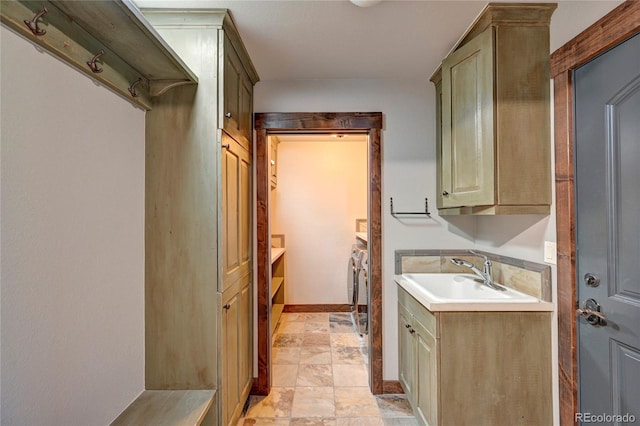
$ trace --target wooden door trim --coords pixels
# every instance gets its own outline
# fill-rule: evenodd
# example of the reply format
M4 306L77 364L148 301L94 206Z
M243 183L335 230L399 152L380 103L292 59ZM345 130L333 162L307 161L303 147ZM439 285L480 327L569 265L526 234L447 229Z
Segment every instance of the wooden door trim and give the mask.
M269 322L269 297L268 278L271 265L270 255L271 239L269 232L269 203L270 177L268 161L268 137L269 133L316 131L322 132L341 131L357 131L368 134L368 165L369 169L368 192L368 249L370 270L371 310L370 348L371 358L369 365L371 389L374 394L383 394L382 359L382 307L381 204L381 144L382 112L327 113L255 113L256 143L256 228L257 250L256 256L257 300L258 376L254 383L252 394L268 395L271 387L271 340Z
M555 166L557 249L558 338L560 418L560 425L575 425L575 414L579 411L578 400L577 327L575 310L577 301L576 248L575 223L576 219L575 192L574 134L573 71L607 50L634 35L640 33L640 2L627 0L556 51L551 56L551 75L554 80Z

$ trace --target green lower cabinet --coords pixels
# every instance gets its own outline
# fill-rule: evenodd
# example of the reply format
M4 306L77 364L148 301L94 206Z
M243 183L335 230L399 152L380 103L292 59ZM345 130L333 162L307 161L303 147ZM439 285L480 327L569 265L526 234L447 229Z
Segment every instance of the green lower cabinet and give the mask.
M437 382L437 341L418 321L414 325L414 336L416 347L416 376L417 380L415 386L415 408L416 416L420 422L430 426L437 424L437 393L438 389Z
M501 425L544 426L553 424L552 406L551 312L466 312L462 311L430 312L402 288L398 286L399 379L419 424L425 426L492 426Z
M399 375L401 384L419 422L424 425L437 425L437 340L420 321L420 317L414 316L402 302L398 305L399 325L399 355L400 363Z
M415 370L415 346L413 337L409 332L411 316L403 306L399 304L398 308L399 322L399 330L398 334L399 338L399 357L400 361L399 378L406 395L409 397L414 394ZM413 406L415 401L411 401Z

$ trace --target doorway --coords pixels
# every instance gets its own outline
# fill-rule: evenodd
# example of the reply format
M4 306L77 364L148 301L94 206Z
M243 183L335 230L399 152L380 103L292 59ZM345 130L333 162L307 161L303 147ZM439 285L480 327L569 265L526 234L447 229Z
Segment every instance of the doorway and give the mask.
M369 278L371 305L369 339L369 375L372 394L383 394L382 367L382 305L381 242L381 142L382 112L372 113L255 113L256 143L256 228L257 250L256 254L257 292L257 318L258 376L254 383L252 393L258 395L268 395L271 387L271 333L269 276L271 265L271 235L269 235L269 194L270 190L269 135L288 132L307 133L315 132L326 133L334 132L338 133L355 132L367 135L368 145L367 231L368 235L369 269Z
M554 93L555 179L557 216L558 270L558 343L559 373L560 425L574 425L576 421L575 414L579 412L578 393L577 319L576 315L577 299L576 238L574 233L576 205L575 200L574 124L573 71L606 51L640 32L640 2L628 1L619 6L551 55L551 74L554 81Z

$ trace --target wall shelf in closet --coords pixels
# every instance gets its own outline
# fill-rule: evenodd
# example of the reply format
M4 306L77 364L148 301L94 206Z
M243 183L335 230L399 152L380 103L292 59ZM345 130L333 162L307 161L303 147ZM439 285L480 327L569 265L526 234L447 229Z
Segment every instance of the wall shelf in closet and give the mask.
M278 323L278 321L284 309L285 303L285 260L284 235L278 234L272 236L271 261L271 289L270 293L271 297L271 334L273 334Z

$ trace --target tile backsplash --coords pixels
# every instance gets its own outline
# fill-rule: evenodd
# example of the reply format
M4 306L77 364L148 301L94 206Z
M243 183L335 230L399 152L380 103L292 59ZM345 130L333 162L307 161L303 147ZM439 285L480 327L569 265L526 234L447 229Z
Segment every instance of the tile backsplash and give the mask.
M490 258L492 263L493 279L498 283L546 301L551 302L551 268L547 265L480 251L476 251ZM468 268L454 265L449 261L454 257L466 260L474 264L482 271L483 263L483 258L470 254L468 250L395 250L395 274L410 273L470 273Z

